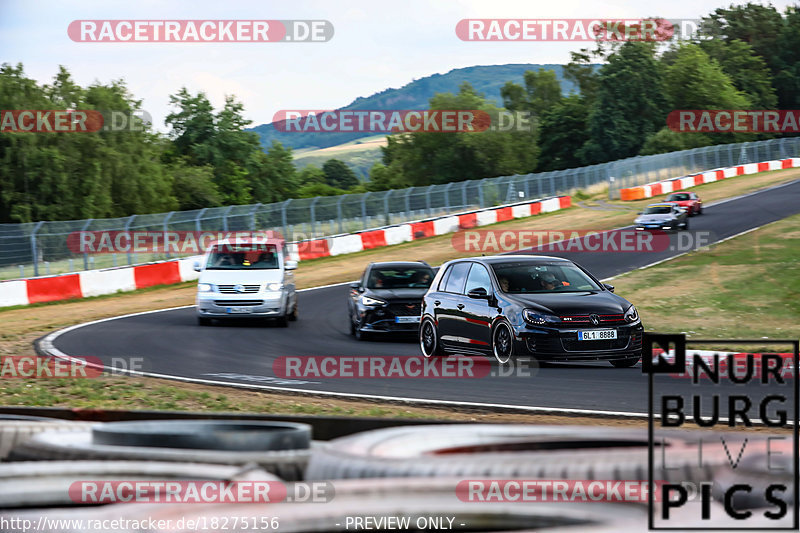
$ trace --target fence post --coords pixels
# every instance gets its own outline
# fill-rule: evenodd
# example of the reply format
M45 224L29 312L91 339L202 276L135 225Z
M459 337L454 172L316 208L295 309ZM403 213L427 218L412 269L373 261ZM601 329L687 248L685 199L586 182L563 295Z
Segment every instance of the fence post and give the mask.
M252 209L250 213L251 221L251 231L254 232L256 231L256 219L255 214L257 211L262 205L261 203L257 203Z
M284 235L284 239L288 242L294 242L293 236L290 237L288 232L287 213L287 208L292 199L288 199L281 203L281 224L283 229Z
M362 212L362 218L363 228L365 231L368 227L367 212L367 207L366 202L367 198L372 192L367 192L362 194L362 200L361 204Z
M428 216L432 216L432 208L430 194L433 187L434 189L435 185L431 185L427 187L425 192L426 196L426 209Z
M385 194L383 199L385 216L384 223L386 226L390 225L390 217L389 198L391 194L394 190L390 188Z
M449 191L456 182L451 182L446 185L444 191L445 201L445 205L448 215L451 211L451 207L449 197Z
M338 228L339 233L344 233L343 226L343 214L341 205L346 195L341 195L337 203Z
M317 196L312 199L310 206L310 213L311 221L310 219L311 229L311 238L315 237L316 225L316 219L315 206L321 197Z
M88 252L84 252L83 257L84 266L84 270L88 270ZM93 220L94 219L87 219L80 232L86 231L86 230ZM35 262L34 267L35 276L38 272L37 266Z
M176 212L172 211L167 214L162 224L164 234L162 240L164 247L165 255L167 259L171 258L170 252L168 250L166 246L166 238L168 230L168 223L170 219L174 214Z
M37 223L32 231L30 239L31 239L31 249L34 271L34 277L38 276L38 252L37 248L36 235L41 226L44 224L44 220Z
M224 212L222 216L223 220L223 230L224 232L228 232L228 215L233 208L234 206L229 206Z
M130 228L134 220L138 216L134 214L130 216L126 222L124 227L124 231L130 236L129 231L130 233ZM129 246L127 254L128 265L133 264L132 259L132 250L133 246Z

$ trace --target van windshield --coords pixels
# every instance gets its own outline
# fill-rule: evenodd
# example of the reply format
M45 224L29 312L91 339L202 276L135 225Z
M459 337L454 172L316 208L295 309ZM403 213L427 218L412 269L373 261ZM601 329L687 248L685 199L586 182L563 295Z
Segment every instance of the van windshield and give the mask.
M215 246L210 252L206 266L206 270L252 270L279 269L279 255L275 246L270 246L258 245L257 247L249 246L244 246L240 248L226 245L227 246Z

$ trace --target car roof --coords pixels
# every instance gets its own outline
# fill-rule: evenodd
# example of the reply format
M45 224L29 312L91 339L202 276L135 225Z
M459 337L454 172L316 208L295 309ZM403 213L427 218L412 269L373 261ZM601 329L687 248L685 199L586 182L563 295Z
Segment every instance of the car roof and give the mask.
M376 262L370 263L369 267L409 267L413 266L420 267L425 267L432 268L428 264L421 261L391 261L389 262Z
M511 254L507 255L479 256L477 257L461 258L451 262L470 261L474 261L486 264L492 264L515 261L522 261L522 260L534 262L539 261L555 261L568 263L572 261L567 259L558 257L539 255L534 255Z

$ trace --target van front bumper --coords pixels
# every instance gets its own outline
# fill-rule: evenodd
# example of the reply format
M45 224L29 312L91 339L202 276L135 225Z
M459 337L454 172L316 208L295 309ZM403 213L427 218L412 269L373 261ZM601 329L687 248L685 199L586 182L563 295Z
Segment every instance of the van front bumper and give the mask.
M210 318L219 317L233 318L262 317L279 317L286 315L287 303L287 294L282 294L277 297L263 294L245 295L238 295L234 298L220 294L211 293L196 297L197 316Z

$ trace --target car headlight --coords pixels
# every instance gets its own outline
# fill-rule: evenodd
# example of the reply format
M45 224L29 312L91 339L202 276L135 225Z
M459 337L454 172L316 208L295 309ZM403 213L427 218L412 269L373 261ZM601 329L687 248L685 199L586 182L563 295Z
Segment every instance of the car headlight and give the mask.
M266 285L266 290L271 291L278 291L282 289L284 284L280 283L270 283Z
M384 305L388 302L378 299L365 296L361 296L360 300L363 305L368 306L379 306Z
M213 292L215 287L211 284L207 283L199 283L198 286L198 292Z
M625 313L624 318L626 322L630 322L631 323L637 321L639 318L638 313L635 307L636 306L631 306Z
M552 324L561 322L560 318L555 316L543 313L537 312L528 308L523 311L523 318L528 322L538 325L542 325L550 323Z

